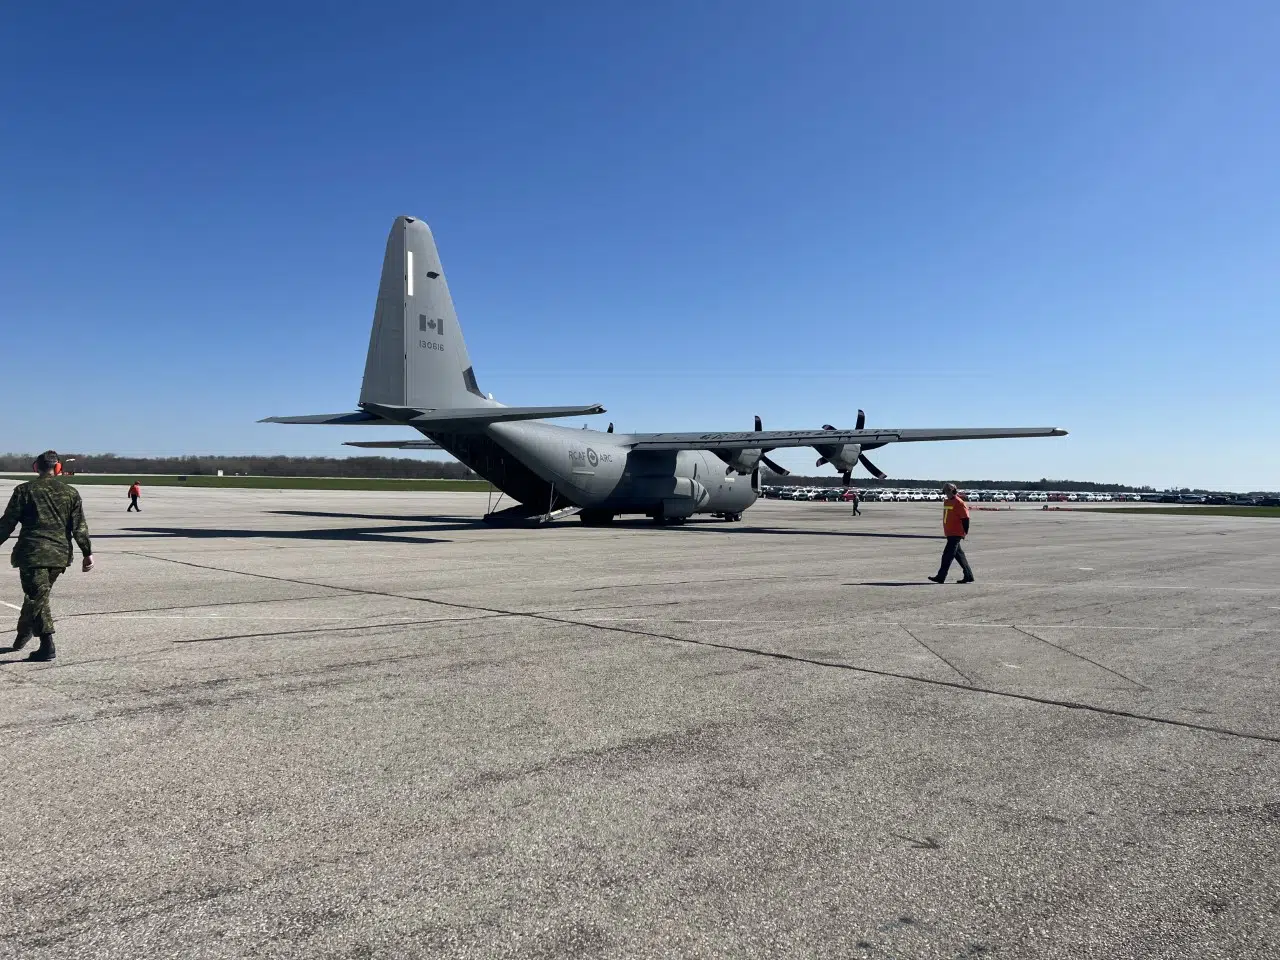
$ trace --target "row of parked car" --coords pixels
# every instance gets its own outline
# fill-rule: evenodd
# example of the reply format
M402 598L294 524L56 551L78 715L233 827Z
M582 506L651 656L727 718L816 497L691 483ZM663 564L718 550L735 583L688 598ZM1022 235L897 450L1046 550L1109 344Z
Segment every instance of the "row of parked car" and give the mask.
M761 490L761 496L772 499L799 500L808 501L851 501L856 495L861 499L865 499L863 491L858 491L854 488L834 487L816 487L812 488L763 486Z
M913 489L909 490L870 489L861 490L841 487L766 487L761 492L765 498L810 501L850 501L856 495L861 501L918 502L935 501L940 502L945 498L936 490ZM1041 492L975 491L962 491L962 495L969 501L1042 501L1052 499L1051 495ZM1077 500L1077 496L1073 494L1070 499Z
M1230 495L1208 495L1171 493L1007 491L1003 490L974 490L961 492L969 502L1047 502L1081 503L1120 502L1180 503L1188 504L1280 506L1280 498ZM858 489L839 487L798 487L766 486L760 491L765 498L808 501L850 501L855 495L862 501L916 502L941 501L944 497L936 490L906 489Z

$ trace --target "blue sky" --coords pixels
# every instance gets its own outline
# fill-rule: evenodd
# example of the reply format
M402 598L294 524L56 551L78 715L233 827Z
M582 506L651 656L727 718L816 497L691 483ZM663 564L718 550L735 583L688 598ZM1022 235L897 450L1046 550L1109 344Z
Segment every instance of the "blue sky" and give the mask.
M255 424L264 415L349 410L357 398L385 235L397 213L432 223L481 385L509 404L604 403L620 430L739 429L759 412L769 428L850 425L861 406L874 426L1062 425L1073 433L1063 440L907 445L880 451L876 462L894 476L1087 479L1232 488L1280 488L1276 361L1280 340L1280 124L1280 6L1265 2L1022 3L708 2L687 3L297 4L26 4L6 12L0 43L0 319L9 375L0 381L0 448L163 454L226 452L344 453L354 431ZM813 452L800 450L776 458L812 473Z

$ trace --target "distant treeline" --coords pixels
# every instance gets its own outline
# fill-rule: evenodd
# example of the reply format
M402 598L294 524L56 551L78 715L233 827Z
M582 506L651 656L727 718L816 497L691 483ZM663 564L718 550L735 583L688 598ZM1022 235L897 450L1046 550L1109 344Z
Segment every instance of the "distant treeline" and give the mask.
M111 454L62 453L63 461L69 471L84 474L168 475L215 476L220 469L225 476L317 477L409 479L476 479L476 473L457 461L438 461L372 456L346 458L269 456L194 456L167 458L124 457ZM30 471L36 454L2 454L0 458L0 472L21 473Z
M1019 481L958 479L954 481L961 489L1062 492L1124 492L1143 493L1156 492L1154 487L1082 481L1041 478L1040 480L1025 480ZM944 481L889 478L882 481L863 475L855 475L852 485L859 489L892 489L939 488ZM810 477L794 475L780 477L765 468L761 482L771 485L818 487L839 485L842 481L839 474ZM1205 494L1224 492L1183 487L1176 492ZM1235 491L1257 494L1270 493L1267 491Z

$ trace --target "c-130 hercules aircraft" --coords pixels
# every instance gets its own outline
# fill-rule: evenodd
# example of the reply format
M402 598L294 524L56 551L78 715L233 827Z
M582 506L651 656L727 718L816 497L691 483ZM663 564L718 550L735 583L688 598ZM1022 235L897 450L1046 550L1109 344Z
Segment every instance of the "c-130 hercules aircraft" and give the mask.
M608 524L621 514L645 514L658 523L679 523L698 513L734 521L759 498L761 463L780 474L788 473L766 456L775 448L812 446L821 454L818 465L829 463L842 472L846 486L859 461L875 476L885 477L865 456L865 451L899 442L1056 436L1067 433L1059 428L913 429L865 430L862 410L852 431L827 425L821 430L764 431L757 416L754 431L632 434L566 428L536 421L604 413L603 406L513 407L496 402L480 390L457 320L431 230L423 220L402 215L395 220L387 242L358 411L340 414L266 418L264 423L411 426L427 440L352 442L354 447L445 450L520 504L486 519L542 522L575 513L587 524Z

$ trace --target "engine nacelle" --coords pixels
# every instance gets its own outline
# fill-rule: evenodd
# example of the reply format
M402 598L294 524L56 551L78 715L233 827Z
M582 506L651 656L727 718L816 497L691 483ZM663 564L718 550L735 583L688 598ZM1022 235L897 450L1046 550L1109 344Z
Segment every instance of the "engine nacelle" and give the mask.
M861 452L861 444L844 444L846 445L817 446L816 448L821 455L815 466L821 466L829 463L842 473L850 472L857 466Z
M763 453L762 449L756 448L746 448L727 451L717 451L718 455L726 462L730 470L742 475L751 474L759 464Z

